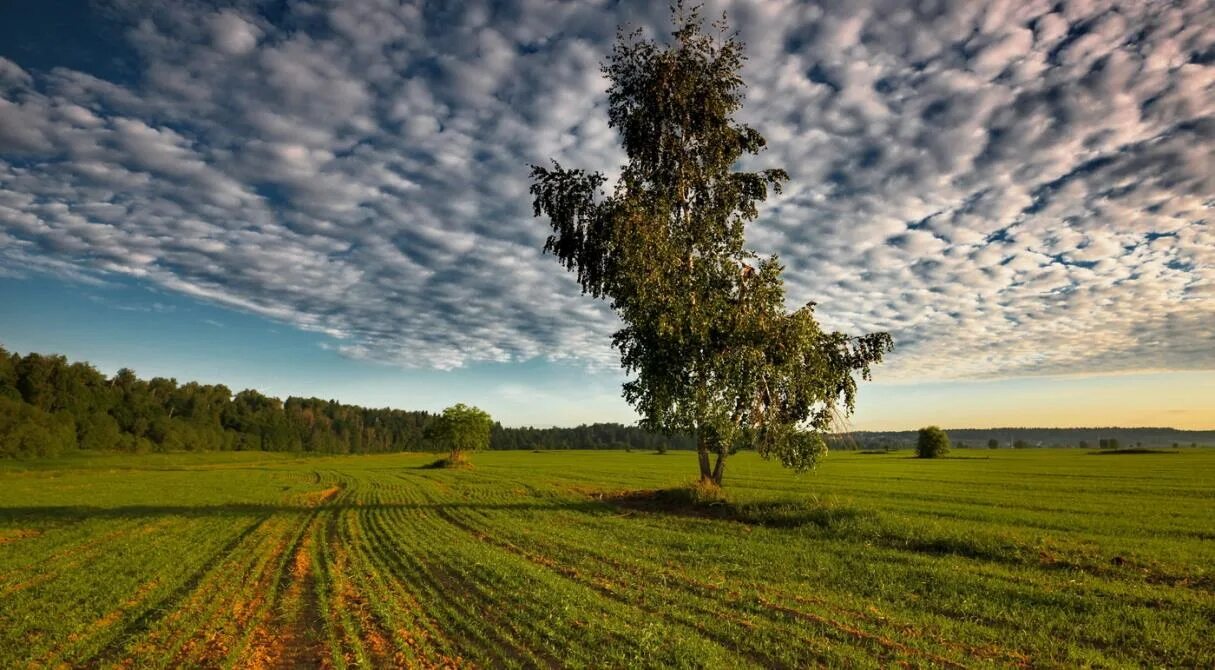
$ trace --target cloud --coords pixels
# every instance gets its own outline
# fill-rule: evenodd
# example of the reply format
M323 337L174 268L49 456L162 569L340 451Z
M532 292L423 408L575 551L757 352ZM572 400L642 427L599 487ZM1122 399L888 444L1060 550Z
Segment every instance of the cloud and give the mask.
M230 55L238 55L247 53L255 47L261 32L257 27L236 13L229 11L223 11L212 16L208 22L211 33L212 44L217 51Z
M95 280L115 273L332 336L344 354L412 366L451 368L479 361L518 361L539 357L613 366L608 336L618 325L606 306L579 295L575 282L539 252L547 228L530 213L526 165L549 159L614 172L623 159L607 120L600 64L621 21L665 33L662 3L464 3L418 6L352 1L291 3L277 13L241 4L219 11L194 3L115 5L141 69L126 81L64 68L33 72L0 57L0 265ZM1200 3L1153 6L1111 3L959 2L891 7L881 3L720 3L749 45L747 119L769 138L770 148L753 165L787 167L793 181L748 233L754 246L783 258L793 304L815 299L827 324L851 331L890 330L899 344L881 379L924 379L1215 367L1215 244L1210 215L1215 189L1215 39L1212 10Z

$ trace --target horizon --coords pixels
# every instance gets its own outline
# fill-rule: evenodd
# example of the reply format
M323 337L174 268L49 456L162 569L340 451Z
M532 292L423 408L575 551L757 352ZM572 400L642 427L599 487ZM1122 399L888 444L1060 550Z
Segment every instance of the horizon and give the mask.
M194 382L213 385L220 384L227 386L234 396L241 391L250 389L282 401L292 397L331 401L373 409L385 409L405 411L421 411L436 414L440 411L413 407L361 405L333 397L292 394L275 394L256 387L241 387L203 379L183 378L171 375L144 375L137 369L126 366L103 368L89 361L66 356L68 364L83 363L92 366L107 377L112 377L122 368L129 368L140 378L146 380L156 377L170 378L179 384ZM1189 432L1215 432L1215 426L1190 428L1165 425L1079 425L1057 426L1028 425L995 425L984 427L938 425L946 431L1078 430L1159 430ZM630 422L607 420L598 420L567 424L509 424L493 418L505 428L573 428L598 424L616 424L635 427L636 421ZM851 428L834 431L830 435L844 435L864 433L913 432L923 427L918 425L910 427L886 428ZM59 352L39 351L18 351L0 342L0 347L12 354L24 355L35 354L46 356L65 355Z
M620 396L624 376L608 341L618 322L605 303L580 295L573 277L540 252L548 226L531 216L526 165L549 160L613 172L623 163L598 67L622 21L664 35L664 2L538 9L506 1L399 11L398 16L360 2L303 2L284 8L78 1L57 7L21 0L0 7L0 343L14 351L61 354L109 373L126 366L138 373L367 406L436 412L458 401L483 407L506 426L635 423L637 416ZM747 229L748 244L784 263L789 305L814 300L824 326L855 334L889 330L896 348L860 388L852 430L911 430L927 424L1088 428L1097 424L1215 430L1215 236L1211 231L1215 102L1208 93L1213 68L1200 27L1214 16L1200 7L1166 25L1145 6L1105 9L971 3L929 14L807 4L708 2L708 15L725 12L748 46L747 95L740 117L769 139L768 149L744 168L784 167L793 178Z

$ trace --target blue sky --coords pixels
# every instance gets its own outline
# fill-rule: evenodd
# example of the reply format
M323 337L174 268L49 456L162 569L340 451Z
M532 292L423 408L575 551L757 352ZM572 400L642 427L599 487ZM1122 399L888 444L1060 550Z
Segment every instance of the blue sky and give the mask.
M436 409L457 401L479 403L506 423L546 425L633 418L618 394L622 378L608 341L617 324L606 306L579 295L576 283L540 252L547 227L531 217L526 165L550 158L611 173L623 160L606 117L600 64L621 21L660 33L667 16L663 3L383 3L366 1L277 3L15 2L0 5L0 344L18 351L55 351L114 368L376 405ZM747 232L753 247L782 257L792 304L815 300L825 324L851 332L890 330L898 347L861 395L856 428L909 428L921 425L1215 425L1215 238L1210 227L1215 188L1215 16L1205 4L971 2L915 3L717 2L750 45L744 118L768 137L770 147L752 167L786 167L793 180Z

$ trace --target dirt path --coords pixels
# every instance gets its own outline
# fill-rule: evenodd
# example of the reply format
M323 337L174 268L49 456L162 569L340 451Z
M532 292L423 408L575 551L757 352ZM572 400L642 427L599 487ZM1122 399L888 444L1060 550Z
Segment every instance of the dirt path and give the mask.
M237 666L251 670L269 670L330 667L329 658L325 651L323 622L321 618L313 557L318 528L317 516L310 519L290 560L286 562L280 582L280 595L267 621L263 622L254 633L247 653Z

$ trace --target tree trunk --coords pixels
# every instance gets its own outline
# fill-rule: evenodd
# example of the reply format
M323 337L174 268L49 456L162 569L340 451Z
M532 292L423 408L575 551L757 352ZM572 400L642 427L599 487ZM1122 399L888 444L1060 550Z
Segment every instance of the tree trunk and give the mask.
M713 483L720 487L722 484L727 451L723 448L718 451L716 461L713 469L712 478Z
M707 483L714 481L710 467L709 448L706 437L703 433L699 433L697 446L700 474L700 482Z

